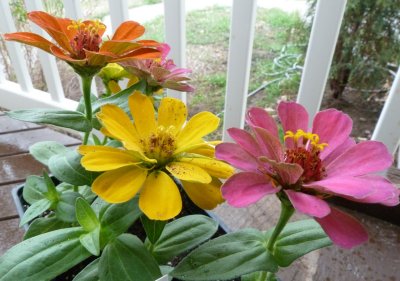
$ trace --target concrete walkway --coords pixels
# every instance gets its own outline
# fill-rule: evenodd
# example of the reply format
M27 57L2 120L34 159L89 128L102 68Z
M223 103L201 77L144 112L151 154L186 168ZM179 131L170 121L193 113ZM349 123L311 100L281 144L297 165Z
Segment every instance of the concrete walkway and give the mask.
M306 0L257 0L257 6L261 8L266 8L268 9L277 8L287 12L299 12L300 15L305 15L307 8L307 4ZM142 24L152 20L164 14L164 7L163 3L158 3L160 4L148 5L129 9L129 18ZM185 0L185 7L187 12L205 9L210 7L215 6L231 7L234 0ZM102 21L106 26L111 26L110 16L105 16ZM112 31L108 28L109 32Z

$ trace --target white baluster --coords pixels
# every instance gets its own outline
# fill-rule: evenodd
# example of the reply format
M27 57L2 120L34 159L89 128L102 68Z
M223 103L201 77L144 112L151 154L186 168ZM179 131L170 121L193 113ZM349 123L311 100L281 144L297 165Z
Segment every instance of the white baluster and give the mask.
M256 13L256 0L233 0L230 38L228 59L227 82L225 101L224 128L223 135L223 141L231 140L227 134L225 130L231 127L238 127L243 128L244 122L244 117L247 104L247 96L251 61Z
M316 113L320 107L332 60L346 4L346 0L319 0L316 7L316 11L310 37L305 63L302 75L301 82L297 102L301 103L307 110L312 118Z

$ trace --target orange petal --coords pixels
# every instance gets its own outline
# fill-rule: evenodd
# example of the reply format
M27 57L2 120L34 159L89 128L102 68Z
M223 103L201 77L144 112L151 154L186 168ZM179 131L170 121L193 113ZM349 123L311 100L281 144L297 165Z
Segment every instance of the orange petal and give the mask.
M50 48L55 45L46 39L41 36L34 33L26 32L15 32L17 33L12 33L4 34L4 39L7 40L15 41L29 45L39 48L49 53L51 53Z
M68 52L73 53L72 47L69 40L73 38L68 38L67 34L63 32L72 21L67 19L61 20L45 12L41 11L34 11L29 13L28 14L28 18L43 29L58 43L60 47L67 50Z
M125 21L118 27L113 36L111 40L118 40L131 41L143 35L145 30L143 26L138 23L134 21Z
M155 49L149 48L142 48L135 50L124 55L119 57L120 58L109 61L111 62L116 62L123 61L131 59L151 59L160 58L161 54L161 52Z
M64 53L61 49L54 45L50 47L50 50L52 54L60 59L74 64L83 65L85 64L87 60L85 59L80 60L76 59L74 59Z
M113 41L109 40L111 41L105 41L100 48L100 52L107 52L112 53L118 55L127 53L135 50L140 48L141 46L140 44L131 42L121 41Z
M152 40L139 40L135 42L139 43L144 46L151 46L156 47L160 45L160 43L156 41Z
M105 52L96 52L85 50L86 57L89 65L96 66L105 66L109 60L115 57L115 55L111 53Z

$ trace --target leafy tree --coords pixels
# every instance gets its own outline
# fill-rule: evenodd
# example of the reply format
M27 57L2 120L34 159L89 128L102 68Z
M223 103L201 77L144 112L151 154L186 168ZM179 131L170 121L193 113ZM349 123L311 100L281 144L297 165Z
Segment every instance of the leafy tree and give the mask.
M347 85L362 90L372 90L381 89L388 81L391 77L390 72L390 65L398 65L400 61L400 54L399 50L400 44L399 30L400 22L400 0L349 0L347 4L333 59L329 83L333 96L336 98L340 97ZM310 3L309 15L313 15L315 11L316 0L311 0Z

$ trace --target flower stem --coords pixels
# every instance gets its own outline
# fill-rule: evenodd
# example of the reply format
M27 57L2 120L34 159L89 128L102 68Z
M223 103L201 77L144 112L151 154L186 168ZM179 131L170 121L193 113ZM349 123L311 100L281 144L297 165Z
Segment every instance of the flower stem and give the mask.
M92 119L92 114L91 95L91 86L93 78L93 76L81 76L82 84L82 90L84 99L85 107L86 118L90 123ZM91 131L87 131L84 135L83 144L87 144L90 132Z
M268 241L267 246L266 246L268 251L272 254L276 240L286 225L293 214L294 213L294 209L290 202L286 201L285 199L281 199L281 212L277 224L274 229ZM273 274L269 272L267 274L267 281L272 280Z

